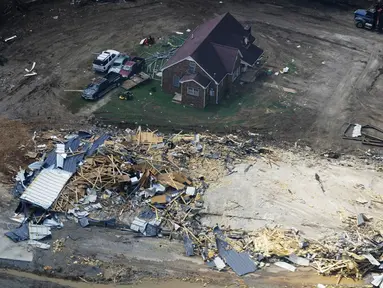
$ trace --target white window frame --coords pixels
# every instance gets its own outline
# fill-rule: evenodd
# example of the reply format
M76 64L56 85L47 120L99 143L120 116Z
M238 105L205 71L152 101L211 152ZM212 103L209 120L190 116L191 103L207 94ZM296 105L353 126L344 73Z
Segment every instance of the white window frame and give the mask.
M187 87L187 94L193 96L199 96L200 94L200 89L198 88L191 87Z
M195 74L196 70L196 62L192 61L189 61L188 72L188 73L193 74Z

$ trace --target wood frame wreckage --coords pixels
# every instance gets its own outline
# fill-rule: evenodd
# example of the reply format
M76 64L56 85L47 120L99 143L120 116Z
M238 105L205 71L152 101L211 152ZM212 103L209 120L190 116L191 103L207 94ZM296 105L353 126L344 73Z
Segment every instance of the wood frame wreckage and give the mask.
M64 228L63 218L72 220L82 227L96 226L136 233L146 237L166 237L183 242L186 256L199 255L207 266L218 271L227 271L231 269L238 275L245 275L271 264L292 272L301 266L311 267L322 275L337 275L339 280L343 277L359 279L370 272L381 272L383 265L382 251L383 243L382 229L373 225L371 219L362 214L357 217L350 217L345 220L346 231L318 241L308 240L296 229L282 229L278 226L268 227L253 232L201 225L201 217L208 214L204 208L203 197L210 183L226 175L236 172L234 164L265 161L272 166L277 165L278 157L273 150L260 146L255 134L217 136L208 134L180 134L163 135L153 131L143 131L139 129L98 135L82 131L65 135L58 131L41 132L33 136L34 150L25 154L35 161L17 173L13 194L21 199L13 219L21 224L18 228L9 231L5 234L15 242L29 240L28 244L39 249L50 249L49 238L55 230ZM65 239L55 241L52 249L56 254L65 243ZM373 282L382 285L383 277L378 275Z
M367 145L383 147L383 130L378 127L371 125L363 125L359 124L347 123L347 126L343 134L343 139L358 141L360 141L363 145Z

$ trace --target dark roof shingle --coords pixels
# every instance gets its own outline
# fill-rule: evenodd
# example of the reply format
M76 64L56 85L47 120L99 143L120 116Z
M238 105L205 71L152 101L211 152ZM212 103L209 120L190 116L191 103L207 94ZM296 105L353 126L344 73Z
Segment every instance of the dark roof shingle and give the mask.
M165 66L164 69L190 56L217 82L220 82L227 73L231 73L235 58L239 50L243 56L243 60L251 65L262 55L263 50L253 44L254 38L251 34L249 38L250 43L247 48L243 46L243 41L244 37L248 36L248 32L244 28L230 13L226 13L204 23L196 28L185 42L168 61Z

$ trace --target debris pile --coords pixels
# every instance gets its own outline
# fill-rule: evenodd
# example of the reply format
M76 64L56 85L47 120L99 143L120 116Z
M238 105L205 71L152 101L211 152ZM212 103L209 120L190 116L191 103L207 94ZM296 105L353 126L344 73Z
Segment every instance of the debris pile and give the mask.
M47 239L50 235L51 228L61 229L64 225L57 215L63 214L83 227L94 225L120 229L129 229L148 237L165 236L184 241L187 255L203 254L202 247L211 240L203 235L210 229L201 225L200 213L203 208L203 196L210 183L227 174L235 173L235 165L246 159L257 157L264 149L258 149L253 136L245 138L233 135L219 137L214 135L193 135L177 134L166 136L150 131L143 131L139 128L135 131L127 129L123 134L104 134L99 136L83 131L66 135L57 131L33 134L34 150L26 153L36 161L18 172L13 194L20 198L20 204L13 219L22 225L6 234L14 241L37 240ZM33 238L31 224L40 229L50 229L40 238ZM46 249L46 245L33 242L34 246ZM53 243L54 251L58 251L57 243Z
M236 165L244 161L253 163L262 156L270 162L275 160L272 150L256 146L255 133L246 136L226 135L221 137L214 135L188 135L182 134L164 135L151 131L127 130L122 133L103 134L99 136L83 131L66 135L56 131L34 134L33 139L35 149L27 154L36 160L17 174L13 194L21 199L13 219L21 225L5 234L15 242L29 240L30 245L43 249L50 249L50 244L39 242L49 237L55 229L61 229L64 225L61 215L76 222L81 227L96 226L133 231L147 237L166 237L184 242L186 256L200 255L208 266L220 271L230 267L237 275L244 275L272 264L292 272L299 266L311 266L323 275L335 275L357 279L372 271L380 272L383 268L382 257L383 238L377 226L373 226L369 218L362 214L352 219L346 218L347 232L317 241L306 239L297 229L282 230L277 227L263 229L253 233L216 227L206 227L200 223L204 208L203 197L209 185L223 176L236 172ZM62 239L51 243L52 251L59 252L66 246ZM317 174L316 179L321 182Z

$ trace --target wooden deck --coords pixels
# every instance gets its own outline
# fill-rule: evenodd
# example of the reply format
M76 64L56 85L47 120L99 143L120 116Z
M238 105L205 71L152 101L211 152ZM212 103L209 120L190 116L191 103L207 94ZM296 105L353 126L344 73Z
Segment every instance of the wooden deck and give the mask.
M140 73L125 81L124 81L122 85L121 85L124 89L129 90L143 82L151 78L150 77L150 76L143 72L140 72Z

